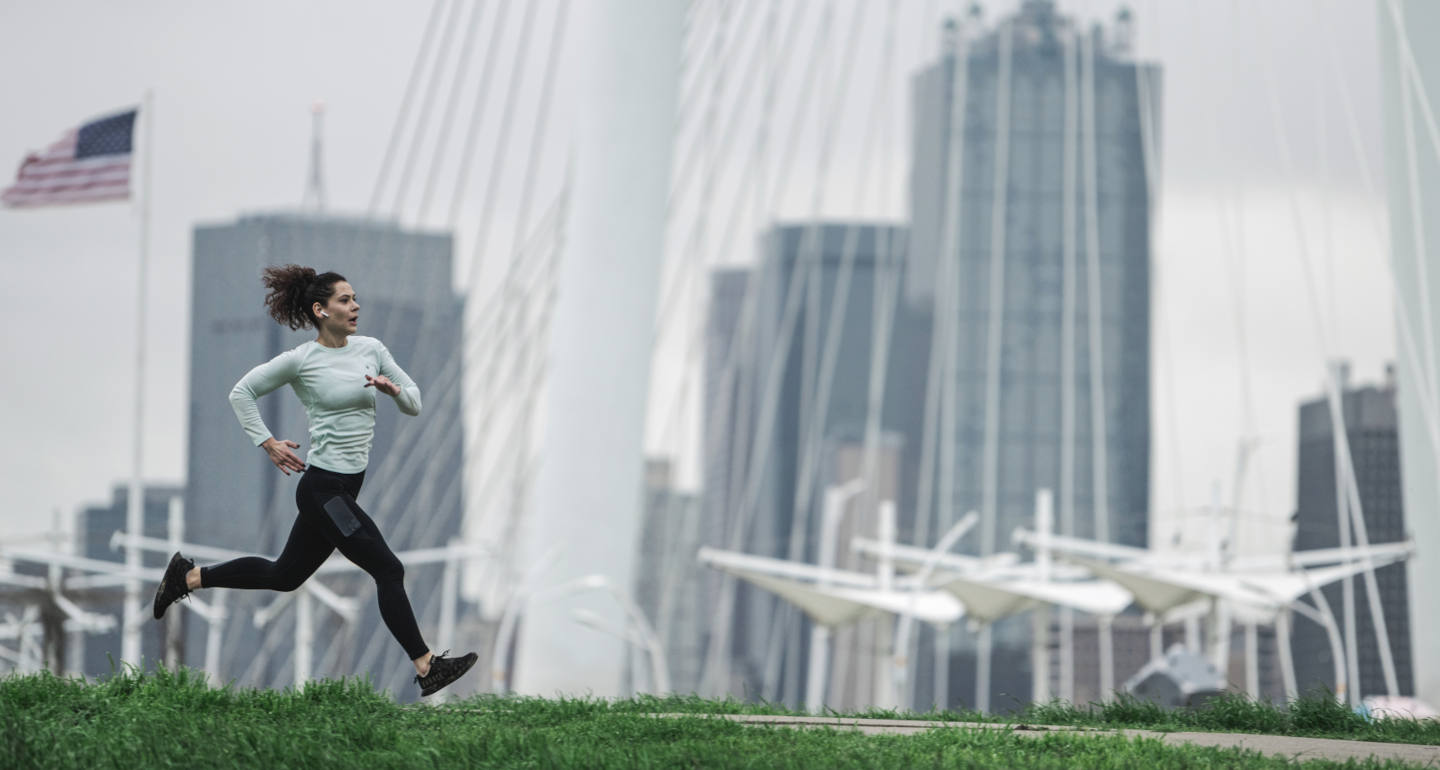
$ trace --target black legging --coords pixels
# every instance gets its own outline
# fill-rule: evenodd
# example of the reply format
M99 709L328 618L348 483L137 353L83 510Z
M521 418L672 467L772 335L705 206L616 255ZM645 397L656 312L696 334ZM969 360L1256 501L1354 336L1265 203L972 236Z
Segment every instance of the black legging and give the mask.
M299 512L283 550L275 561L257 557L244 557L200 569L202 588L216 587L292 591L302 585L336 549L372 576L376 582L380 613L385 624L413 661L429 651L419 630L403 584L404 569L371 519L356 503L365 473L341 474L309 465L296 488L296 501Z

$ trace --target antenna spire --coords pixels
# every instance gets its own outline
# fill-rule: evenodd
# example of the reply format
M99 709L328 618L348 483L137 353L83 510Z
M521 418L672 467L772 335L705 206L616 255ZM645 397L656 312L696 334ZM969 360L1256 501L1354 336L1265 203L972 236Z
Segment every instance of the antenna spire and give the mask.
M302 208L311 209L322 213L325 208L325 191L323 177L323 121L325 106L323 102L317 101L312 106L312 137L309 173L305 191L302 200Z

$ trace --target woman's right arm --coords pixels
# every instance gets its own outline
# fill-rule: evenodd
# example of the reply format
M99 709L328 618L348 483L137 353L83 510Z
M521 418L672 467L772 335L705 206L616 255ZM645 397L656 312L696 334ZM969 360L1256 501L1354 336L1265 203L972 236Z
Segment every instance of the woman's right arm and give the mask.
M233 409L242 426L254 445L264 447L274 463L288 476L289 470L304 471L304 464L287 447L299 447L295 442L275 440L264 423L258 408L257 399L294 380L299 370L300 358L296 350L289 350L271 360L252 369L231 389L229 400Z

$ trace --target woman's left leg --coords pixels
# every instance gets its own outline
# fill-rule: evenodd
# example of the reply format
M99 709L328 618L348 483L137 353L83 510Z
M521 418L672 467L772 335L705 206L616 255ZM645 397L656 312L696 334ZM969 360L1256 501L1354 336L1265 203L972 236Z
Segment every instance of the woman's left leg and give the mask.
M375 580L380 613L383 621L413 662L428 658L429 649L422 637L403 583L404 567L387 544L374 522L360 507L349 493L332 497L325 505L327 515L322 525L331 543L348 559L362 568ZM337 523L337 518L345 525L343 530ZM354 519L344 518L347 513Z

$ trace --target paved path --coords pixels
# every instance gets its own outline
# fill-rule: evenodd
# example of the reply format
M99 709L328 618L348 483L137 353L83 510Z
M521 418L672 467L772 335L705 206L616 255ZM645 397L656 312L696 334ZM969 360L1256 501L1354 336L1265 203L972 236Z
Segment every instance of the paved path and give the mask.
M1157 738L1168 744L1252 749L1267 754L1298 760L1323 759L1339 761L1372 757L1381 760L1397 760L1422 766L1440 768L1440 746L1436 746L1249 734L1194 732L1163 732L1144 730L1107 730L1066 726L1022 725L970 722L956 722L765 715L718 715L708 715L746 724L806 728L834 728L859 730L867 734L911 734L932 729L978 729L1011 730L1020 735L1038 736L1054 732L1090 735L1118 735ZM664 718L706 716L693 714L663 714Z

